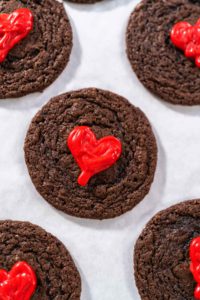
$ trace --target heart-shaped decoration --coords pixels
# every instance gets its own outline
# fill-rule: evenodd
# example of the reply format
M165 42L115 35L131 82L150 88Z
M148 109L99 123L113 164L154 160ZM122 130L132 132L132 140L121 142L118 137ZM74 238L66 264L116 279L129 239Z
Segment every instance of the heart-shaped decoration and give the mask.
M193 26L189 23L187 22L180 22L174 25L171 32L171 40L174 45L178 48L184 51L186 57L190 58L195 59L196 66L200 67L200 18L197 23Z
M16 10L10 14L0 14L0 62L4 61L9 51L20 41L25 38L28 34L33 28L33 17L32 13L29 9L25 8L21 8L17 10Z
M17 262L13 267L10 272L8 272L4 270L0 270L0 300L30 300L32 295L35 291L37 283L36 275L35 274L31 267L25 262Z
M97 140L94 134L89 127L85 126L78 126L71 132L68 138L67 143L70 150L81 170L82 171L78 179L78 183L82 186L86 185L92 176L102 171L107 169L115 163L119 158L121 154L122 150L122 146L120 141L116 138L112 136L108 136Z
M194 294L195 299L200 300L200 237L196 237L198 238L194 238L190 244L190 261L191 259L190 266L190 270L193 275L194 279L197 283L197 285L195 289Z

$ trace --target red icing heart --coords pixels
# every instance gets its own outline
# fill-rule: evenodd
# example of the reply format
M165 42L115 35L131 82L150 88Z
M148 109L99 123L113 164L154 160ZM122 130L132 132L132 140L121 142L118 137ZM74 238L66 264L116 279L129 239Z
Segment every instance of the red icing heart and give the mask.
M122 146L120 141L116 138L112 136L108 136L97 140L94 134L89 127L85 126L78 126L71 132L68 138L67 143L69 148L77 163L82 171L78 179L78 183L82 186L86 185L92 176L102 171L107 169L115 163L119 158L121 154L122 150Z
M194 278L197 283L197 285L195 289L194 294L195 299L199 300L200 298L200 237L196 237L198 238L193 239L190 245L190 259L191 261L190 266L190 270L193 275Z
M33 17L32 13L29 9L25 8L21 8L19 9L14 11L13 13L9 14L0 14L0 62L4 61L9 51L20 41L25 38L32 29L33 27Z
M176 24L175 25L172 29L171 34L171 40L174 45L178 48L184 51L186 57L195 59L196 66L200 67L200 18L197 23L193 26L187 22L180 22Z
M13 267L10 272L6 272L5 270L0 270L0 300L30 300L32 295L35 291L37 282L36 276L34 272L30 266L25 262L17 262Z

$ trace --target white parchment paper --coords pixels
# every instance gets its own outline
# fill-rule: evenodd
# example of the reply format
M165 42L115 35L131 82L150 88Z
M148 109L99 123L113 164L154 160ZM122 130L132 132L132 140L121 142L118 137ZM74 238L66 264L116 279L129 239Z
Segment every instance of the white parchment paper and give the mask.
M78 5L65 3L73 27L74 37L74 45L69 65L58 79L41 94L34 94L18 99L0 101L0 219L27 220L39 225L55 235L63 242L70 251L81 274L82 280L82 300L139 300L133 277L132 253L135 241L147 221L158 211L180 201L200 197L200 107L183 107L170 105L161 101L149 93L141 84L133 73L125 53L125 34L128 17L139 0L106 0L94 5ZM152 124L157 140L159 151L158 164L154 182L148 196L132 211L113 220L101 221L82 220L65 215L52 207L42 199L33 186L29 177L24 160L23 145L27 129L32 118L39 108L53 96L66 91L91 86L107 89L120 94L130 100L134 105L138 106L145 112Z

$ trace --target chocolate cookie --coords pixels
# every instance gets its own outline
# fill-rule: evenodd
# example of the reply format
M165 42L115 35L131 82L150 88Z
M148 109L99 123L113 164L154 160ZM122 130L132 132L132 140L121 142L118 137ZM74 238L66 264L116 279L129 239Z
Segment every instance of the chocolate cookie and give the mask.
M29 93L41 91L48 86L55 80L65 67L69 59L72 46L72 33L70 24L64 8L63 4L56 0L34 0L30 1L20 0L2 0L0 3L0 13L11 13L17 9L25 7L31 10L34 20L34 28L27 36L11 49L7 57L0 65L0 98L19 97Z
M1 251L0 262L0 269L4 269L10 271L16 263L24 261L32 268L35 273L37 280L37 286L34 294L32 300L68 299L72 300L76 300L80 299L81 287L81 282L79 274L69 253L61 242L56 238L39 227L28 222L8 221L0 221L0 247ZM1 283L2 281L2 275L1 277Z
M136 283L141 297L141 299L150 300L154 299L161 300L167 299L174 300L189 300L194 299L194 292L196 284L190 271L190 245L192 240L198 236L200 236L200 200L194 200L178 204L160 212L149 222L137 241L135 248L135 255L134 259Z
M136 8L130 18L127 31L127 53L133 69L136 73L138 77L145 86L153 92L165 100L174 104L191 105L200 104L200 93L199 89L200 83L200 69L196 66L194 61L185 57L184 52L175 47L172 43L170 37L171 30L175 24L180 21L186 21L192 24L196 23L200 16L200 1L190 0L170 0L166 1L160 0L143 0Z
M79 217L100 219L111 218L118 216L131 209L142 200L149 191L152 181L153 181L157 158L157 151L156 142L150 125L144 114L137 108L132 105L125 99L117 95L107 91L91 88L67 93L54 98L38 112L33 119L28 131L25 142L25 157L30 176L38 192L50 203L57 208L71 215ZM80 174L80 169L66 143L72 130L78 126L89 126L98 139L107 136L113 136L121 141L122 147L122 153L119 159L109 168L93 176L87 185L83 187L78 184L77 180Z

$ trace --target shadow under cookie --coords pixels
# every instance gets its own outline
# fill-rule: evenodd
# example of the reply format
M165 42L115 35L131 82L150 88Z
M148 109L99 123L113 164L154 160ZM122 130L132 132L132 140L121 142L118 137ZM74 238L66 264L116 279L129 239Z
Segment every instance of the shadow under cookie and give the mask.
M102 1L103 0L66 0L66 1L75 3L80 4L91 4Z

